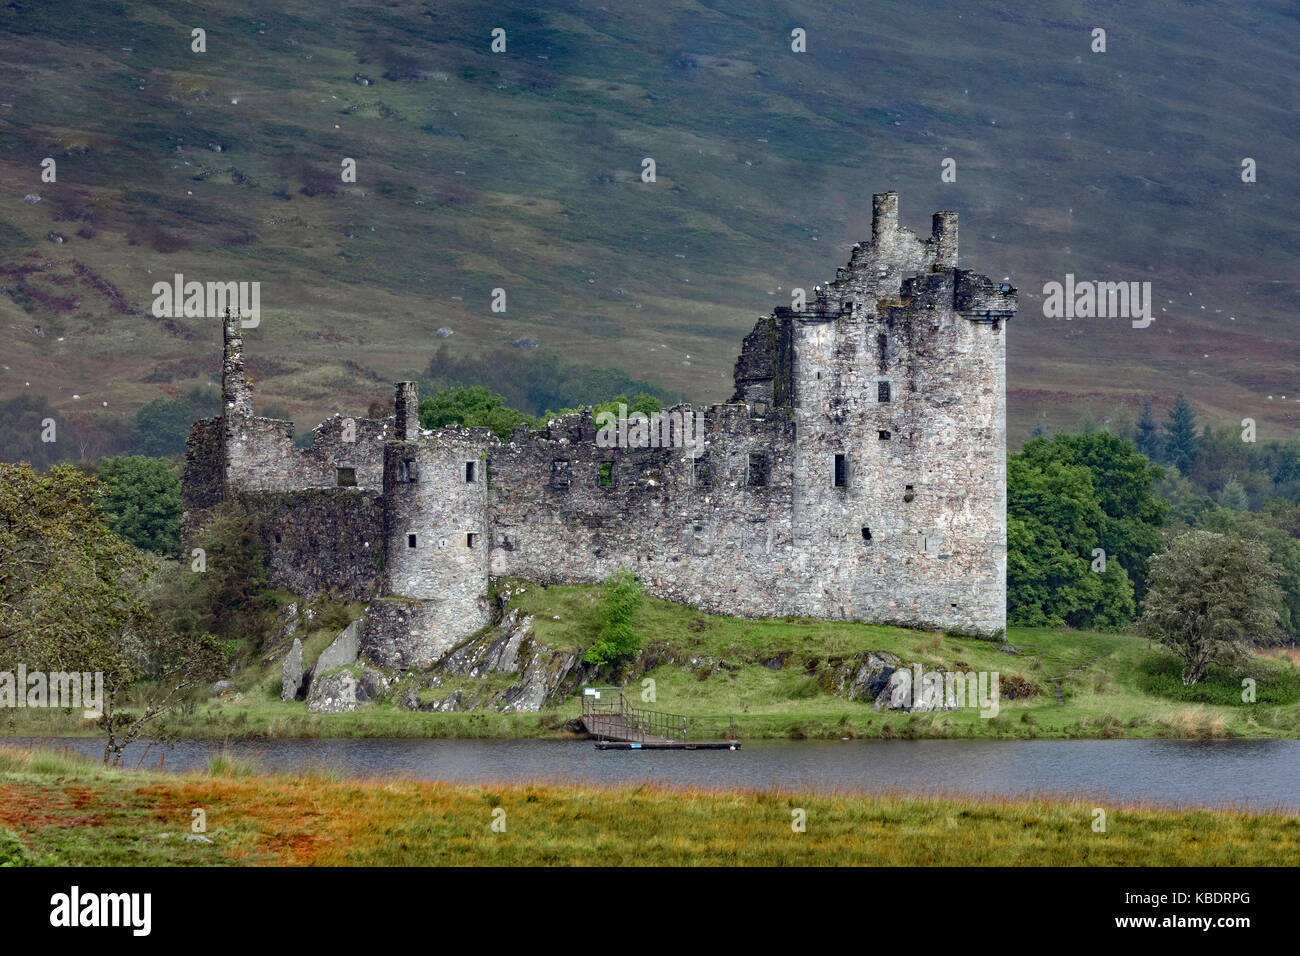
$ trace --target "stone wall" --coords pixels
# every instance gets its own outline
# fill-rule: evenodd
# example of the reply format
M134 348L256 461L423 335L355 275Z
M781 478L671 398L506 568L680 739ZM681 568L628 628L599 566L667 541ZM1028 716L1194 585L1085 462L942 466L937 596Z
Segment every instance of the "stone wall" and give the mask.
M790 548L792 426L788 411L756 419L744 405L721 405L701 410L685 406L670 411L704 414L704 451L697 461L686 447L601 448L597 445L595 424L589 412L556 420L545 431L517 432L510 443L491 453L492 574L549 582L598 582L624 566L634 571L652 594L716 612L744 616L795 613L802 602L787 582L798 560ZM602 463L609 480L602 485Z
M182 475L182 503L183 515L182 540L188 542L198 529L203 513L221 501L224 496L223 474L224 468L222 437L222 418L216 417L195 422L187 438L185 460Z
M267 555L269 584L299 594L331 593L350 600L369 600L379 594L383 577L384 554L383 527L383 498L378 492L355 488L336 488L273 493L261 492L242 493L239 497L249 511L259 517Z
M336 415L314 428L312 445L304 450L295 447L293 422L249 416L227 416L225 423L226 482L233 489L261 492L299 490L309 488L358 487L377 491L382 488L383 450L393 423L392 419L345 418Z

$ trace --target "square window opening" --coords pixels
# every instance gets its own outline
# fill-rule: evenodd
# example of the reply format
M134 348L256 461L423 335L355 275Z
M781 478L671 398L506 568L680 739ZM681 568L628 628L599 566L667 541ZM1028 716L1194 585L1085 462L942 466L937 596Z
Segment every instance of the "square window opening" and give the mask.
M878 430L878 436L879 440L883 441L887 441L891 439L891 435L890 431L886 430Z
M338 467L336 470L336 479L338 487L356 487L357 484L355 472L355 468L347 467Z
M890 383L886 381L878 382L878 403L889 403L891 400L891 387Z
M748 485L754 487L766 486L768 482L769 462L767 454L763 453L749 453L749 466Z
M870 528L865 526L861 528L861 533L864 541L870 542L872 539Z

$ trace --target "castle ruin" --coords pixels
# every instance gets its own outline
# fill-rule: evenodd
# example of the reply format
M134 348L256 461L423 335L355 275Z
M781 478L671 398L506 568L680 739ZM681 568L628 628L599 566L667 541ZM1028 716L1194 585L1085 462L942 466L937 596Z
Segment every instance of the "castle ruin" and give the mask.
M554 419L541 431L520 426L506 443L483 428L420 429L415 383L397 383L394 415L384 420L332 418L316 427L309 449L295 448L292 422L256 417L244 368L239 317L225 319L222 416L196 422L187 445L183 492L187 532L201 525L206 508L235 495L261 517L272 584L302 594L329 592L367 602L361 651L380 667L428 667L492 619L488 591L493 578L516 577L544 583L598 582L624 566L634 571L649 593L707 611L741 617L806 616L994 635L1005 629L1006 516L1005 325L1017 308L1014 288L958 268L957 214L939 211L925 240L899 225L896 193L875 195L871 240L854 246L850 260L798 310L782 307L760 320L743 341L730 403L666 410L703 416L703 443L605 447L590 409Z

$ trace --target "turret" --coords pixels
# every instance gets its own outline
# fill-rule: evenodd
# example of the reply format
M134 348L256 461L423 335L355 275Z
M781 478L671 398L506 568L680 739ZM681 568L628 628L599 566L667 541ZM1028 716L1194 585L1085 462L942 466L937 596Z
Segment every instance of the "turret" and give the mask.
M398 382L395 387L395 423L396 439L400 441L408 441L416 439L419 435L418 398L418 384L414 382Z
M222 376L223 398L223 414L227 417L238 416L249 417L253 416L252 388L246 377L242 352L243 337L240 317L227 308L223 318L223 331L224 353Z

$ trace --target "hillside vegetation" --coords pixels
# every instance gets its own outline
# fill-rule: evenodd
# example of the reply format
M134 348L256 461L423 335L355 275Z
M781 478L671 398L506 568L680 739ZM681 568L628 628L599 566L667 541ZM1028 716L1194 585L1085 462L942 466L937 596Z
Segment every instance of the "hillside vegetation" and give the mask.
M1295 434L1296 426L1296 180L1287 174L1300 132L1288 111L1296 68L1293 10L1282 0L1249 4L1157 2L1092 14L1065 0L1024 5L999 2L862 4L822 0L788 6L739 0L618 5L450 2L224 3L45 0L1 7L0 322L8 332L0 399L36 393L79 426L81 448L55 446L61 457L118 452L138 408L209 387L221 364L216 320L152 317L153 282L186 279L261 282L262 324L249 332L248 357L260 400L308 427L335 411L360 415L398 379L424 378L439 345L462 370L502 352L621 373L698 401L725 400L740 339L758 316L835 273L853 243L870 235L870 193L897 188L905 224L925 232L936 208L961 212L963 264L1019 285L1023 307L1009 334L1011 434L1075 423L1086 408L1098 419L1136 420L1145 393L1164 411L1180 387L1213 424L1255 417L1264 436ZM1038 290L1065 276L1153 282L1156 324L1136 331L1123 320L1044 320ZM1092 28L1109 29L1106 53L1090 52ZM1242 157L1257 160L1258 183L1240 182ZM807 30L807 53L791 52L792 28ZM942 159L957 160L957 182L940 182ZM57 183L40 181L42 159L57 161ZM206 53L192 52L192 29L206 29ZM506 52L489 50L496 27L507 31ZM656 182L640 181L644 158L656 160ZM341 179L343 159L356 160L356 183ZM490 309L495 288L506 290L506 312Z

